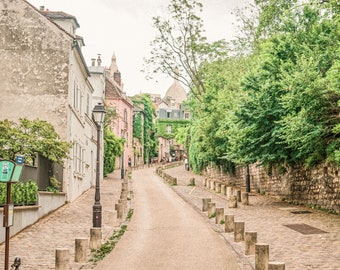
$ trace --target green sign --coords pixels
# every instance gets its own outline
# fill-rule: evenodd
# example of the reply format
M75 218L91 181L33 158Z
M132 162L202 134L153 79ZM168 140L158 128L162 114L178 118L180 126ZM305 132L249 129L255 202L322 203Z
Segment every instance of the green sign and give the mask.
M1 160L0 163L0 182L8 182L12 179L12 175L14 171L15 165L16 164L12 161L8 160Z
M16 165L13 173L11 181L14 182L18 182L21 175L21 174L23 167L22 165Z

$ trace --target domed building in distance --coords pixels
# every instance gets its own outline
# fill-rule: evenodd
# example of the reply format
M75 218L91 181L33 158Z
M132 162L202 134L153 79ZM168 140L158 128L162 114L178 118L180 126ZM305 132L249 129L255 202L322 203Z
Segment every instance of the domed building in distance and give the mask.
M175 138L178 128L187 126L190 119L190 115L189 106L184 103L187 101L187 93L183 86L179 83L178 76L177 73L174 77L174 81L165 94L164 98L161 98L160 95L151 95L151 97L155 106L157 114L156 130L156 134L158 138L158 161L164 161L183 160L185 153L185 149L183 145L176 143Z
M157 98L154 95L154 103L156 108L158 119L169 119L178 120L183 119L190 120L190 112L188 107L184 103L187 99L187 93L183 86L180 83L178 79L178 75L176 75L173 83L167 90L163 99Z

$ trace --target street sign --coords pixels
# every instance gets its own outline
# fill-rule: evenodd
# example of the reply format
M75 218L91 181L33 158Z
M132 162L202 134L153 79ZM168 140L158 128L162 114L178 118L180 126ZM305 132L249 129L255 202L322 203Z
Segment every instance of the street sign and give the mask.
M11 179L12 182L18 182L21 175L22 169L23 169L23 165L16 165Z
M17 158L16 159L15 163L18 165L20 165L24 164L25 158L23 155L19 155L15 157Z
M13 161L7 160L1 160L0 163L0 182L8 182L11 180L13 172L14 172L15 164Z

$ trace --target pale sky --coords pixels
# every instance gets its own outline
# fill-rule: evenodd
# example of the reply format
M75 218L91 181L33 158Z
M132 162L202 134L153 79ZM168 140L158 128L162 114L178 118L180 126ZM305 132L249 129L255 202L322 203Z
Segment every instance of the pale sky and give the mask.
M151 50L149 46L150 42L154 40L156 32L152 23L152 17L165 14L170 0L26 0L39 9L40 5L52 11L63 11L76 17L80 27L76 33L84 38L85 46L83 49L83 53L87 66L91 64L91 58L97 58L97 54L101 54L102 65L109 66L111 61L112 54L115 53L118 67L121 72L124 85L124 91L130 96L140 93L157 93L163 96L174 80L166 75L160 75L156 80L145 80L145 74L140 71L143 67L143 58L148 56ZM230 13L238 6L244 5L250 0L200 0L203 4L203 12L201 16L204 21L205 36L211 41L222 39L230 40L235 34L235 17Z

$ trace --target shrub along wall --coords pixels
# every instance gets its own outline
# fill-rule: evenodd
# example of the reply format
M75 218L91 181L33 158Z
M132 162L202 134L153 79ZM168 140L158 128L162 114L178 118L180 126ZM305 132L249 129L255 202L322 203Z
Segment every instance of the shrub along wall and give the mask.
M281 174L277 171L273 170L269 176L262 166L251 165L249 171L250 175L251 189L254 191L259 191L281 196L281 197L294 202L308 205L314 207L327 209L340 214L340 178L337 168L321 166L312 170L308 170L303 168L293 168L284 174ZM245 187L245 175L246 171L244 167L237 167L235 175L228 175L224 174L216 167L211 166L205 171L208 176L236 186Z

